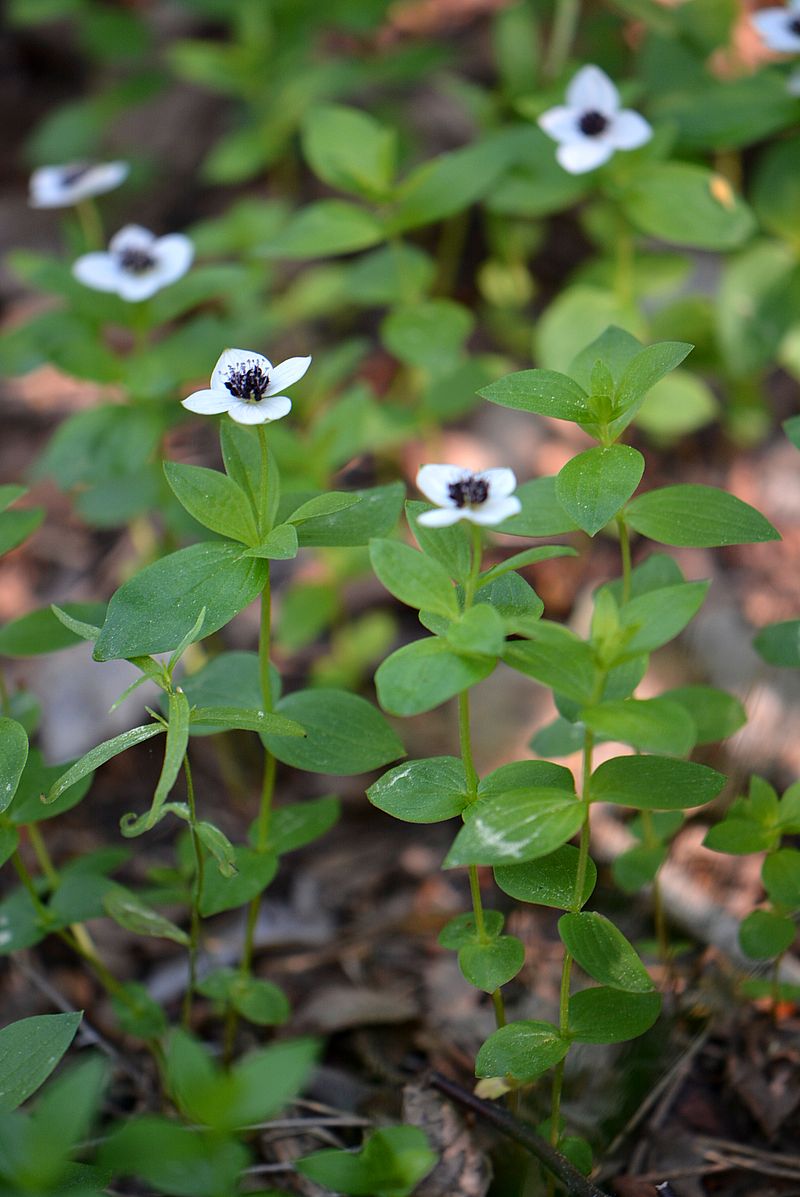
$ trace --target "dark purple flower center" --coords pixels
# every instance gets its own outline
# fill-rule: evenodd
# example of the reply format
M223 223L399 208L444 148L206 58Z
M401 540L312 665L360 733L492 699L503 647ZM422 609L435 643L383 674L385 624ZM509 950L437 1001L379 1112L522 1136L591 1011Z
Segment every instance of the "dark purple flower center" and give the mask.
M604 132L608 126L609 122L608 118L598 111L594 110L590 110L582 114L578 124L580 131L586 136L592 137L597 136Z
M259 402L264 399L266 391L269 385L269 377L259 365L252 365L244 369L230 369L228 378L224 385L235 398L251 402Z
M458 481L448 484L448 496L457 508L462 508L468 505L472 506L484 503L489 495L489 485L484 479L474 475L468 475Z
M120 251L118 258L120 267L123 271L136 275L143 274L157 266L157 259L145 249L131 247Z
M86 163L75 164L64 169L61 176L61 180L62 186L67 187L72 186L83 178L92 168L90 164Z
M792 20L789 21L788 26L788 30L796 36L800 36L800 16L794 16Z

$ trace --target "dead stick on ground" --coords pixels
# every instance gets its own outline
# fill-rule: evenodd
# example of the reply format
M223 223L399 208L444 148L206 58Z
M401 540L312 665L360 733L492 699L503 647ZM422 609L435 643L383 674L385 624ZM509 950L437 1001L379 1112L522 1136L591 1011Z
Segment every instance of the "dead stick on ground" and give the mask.
M434 1071L428 1078L430 1085L461 1105L474 1112L508 1137L514 1140L539 1159L541 1163L561 1181L573 1197L608 1197L605 1193L584 1177L569 1161L566 1157L556 1150L532 1129L510 1114L491 1103L480 1099L456 1083Z

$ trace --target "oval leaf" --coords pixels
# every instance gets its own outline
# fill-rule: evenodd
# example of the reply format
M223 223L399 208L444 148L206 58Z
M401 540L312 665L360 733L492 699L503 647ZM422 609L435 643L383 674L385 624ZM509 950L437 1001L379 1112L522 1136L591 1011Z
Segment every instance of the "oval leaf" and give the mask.
M617 514L636 489L644 472L644 459L638 451L630 446L616 444L607 447L597 446L571 459L562 469L556 478L556 496L561 506L589 536L593 536Z
M549 854L572 837L582 825L585 808L582 802L560 789L544 788L514 791L480 800L469 809L469 818L457 836L444 862L445 868L476 864L494 865L527 861Z
M650 491L634 499L626 509L627 522L639 533L661 543L676 546L711 547L760 542L780 539L780 535L767 519L752 507L727 492L714 487L694 484L686 484Z

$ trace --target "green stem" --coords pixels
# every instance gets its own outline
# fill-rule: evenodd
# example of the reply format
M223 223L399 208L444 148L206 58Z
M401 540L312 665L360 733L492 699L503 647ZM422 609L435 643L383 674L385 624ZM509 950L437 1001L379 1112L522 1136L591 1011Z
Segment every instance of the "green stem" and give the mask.
M189 973L188 982L183 1004L182 1019L184 1027L188 1029L191 1021L193 997L197 981L197 959L200 941L201 925L200 903L204 884L205 861L201 842L196 827L197 819L196 802L191 769L187 752L183 760L190 817L191 837L195 862L195 876L192 894L188 953Z
M104 241L104 234L99 210L93 199L89 198L77 202L75 208L87 252L103 249Z
M579 912L582 907L589 855L590 827L590 806L591 800L590 787L594 741L593 732L586 730L584 741L582 776L582 801L584 805L584 817L581 829L577 870L570 912ZM559 1009L559 1030L564 1037L569 1031L569 1009L570 987L573 958L570 953L565 951L561 979ZM551 1109L551 1142L554 1147L558 1144L561 1100L565 1063L563 1059L556 1067L553 1081ZM548 1178L548 1191L552 1191L552 1182Z
M616 521L618 529L622 564L622 598L624 604L630 600L631 592L631 555L629 529L624 515L621 511L616 517Z
M549 79L556 79L562 72L570 53L577 29L580 12L580 0L556 0L555 10L549 45L547 51L543 68L545 76Z
M59 883L59 877L48 851L43 837L36 823L26 824L28 837L41 870L51 888L56 888Z
M436 251L438 270L435 290L439 294L450 297L458 279L459 269L469 226L469 210L463 210L443 223Z

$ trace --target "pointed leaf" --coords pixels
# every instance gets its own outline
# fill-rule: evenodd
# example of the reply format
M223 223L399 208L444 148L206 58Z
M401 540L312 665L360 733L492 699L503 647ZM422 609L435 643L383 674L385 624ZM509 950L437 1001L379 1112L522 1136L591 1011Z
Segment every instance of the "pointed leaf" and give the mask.
M661 543L678 546L711 547L768 541L781 538L779 534L766 518L753 508L727 492L714 487L692 484L686 484L650 491L634 499L626 509L627 522L639 533Z
M617 444L606 447L598 446L578 455L563 467L556 480L556 496L562 507L588 535L593 536L617 514L636 489L644 472L644 459L638 451L630 446Z

